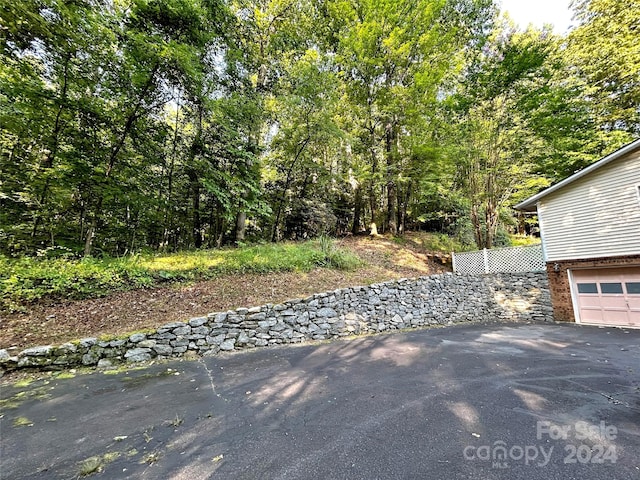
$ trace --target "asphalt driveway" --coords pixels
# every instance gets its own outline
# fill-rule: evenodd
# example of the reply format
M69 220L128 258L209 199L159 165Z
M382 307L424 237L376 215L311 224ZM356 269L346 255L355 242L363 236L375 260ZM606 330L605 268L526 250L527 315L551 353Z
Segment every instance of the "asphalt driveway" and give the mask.
M87 473L88 478L175 479L467 479L569 479L640 479L640 331L561 325L521 325L461 326L360 338L317 345L265 349L198 360L157 364L140 370L86 374L2 388L0 477L4 479L71 479Z

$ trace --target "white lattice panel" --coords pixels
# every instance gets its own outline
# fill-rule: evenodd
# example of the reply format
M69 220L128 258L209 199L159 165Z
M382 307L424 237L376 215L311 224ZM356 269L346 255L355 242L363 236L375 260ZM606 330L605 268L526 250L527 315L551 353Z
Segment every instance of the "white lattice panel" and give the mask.
M485 268L484 251L476 251L472 252L452 253L452 259L454 272L476 275L487 273Z
M453 253L453 264L455 272L475 275L487 273L514 273L544 271L545 267L541 245L523 247L515 247L458 253Z

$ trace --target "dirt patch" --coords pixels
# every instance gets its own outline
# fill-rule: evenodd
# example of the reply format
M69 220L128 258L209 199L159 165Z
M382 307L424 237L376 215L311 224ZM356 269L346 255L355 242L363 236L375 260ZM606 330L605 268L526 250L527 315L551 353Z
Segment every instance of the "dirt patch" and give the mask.
M279 302L290 299L306 297L312 294L350 286L363 285L401 278L410 278L449 271L447 267L422 250L416 242L408 241L400 243L384 238L347 238L338 243L357 254L367 265L354 271L339 271L327 269L316 269L310 272L232 275L188 285L181 284L165 287L114 293L102 298L56 303L40 303L33 305L24 313L3 315L0 321L0 348L9 348L12 353L31 346L56 344L78 338L103 335L115 335L152 328L174 321L182 321L212 312Z

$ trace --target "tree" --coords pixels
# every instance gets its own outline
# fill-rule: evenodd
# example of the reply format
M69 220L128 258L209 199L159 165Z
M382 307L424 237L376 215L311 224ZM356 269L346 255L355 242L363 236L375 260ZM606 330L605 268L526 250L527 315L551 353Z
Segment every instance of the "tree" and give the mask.
M501 218L501 212L518 190L530 191L541 183L531 181L535 165L531 158L545 145L531 128L527 107L530 106L532 93L543 80L546 61L554 45L547 32L532 30L520 33L507 24L503 24L493 35L470 67L465 79L465 87L457 102L459 116L459 135L456 139L460 147L457 151L459 171L459 183L469 203L470 218L476 244L480 248L491 248L494 244Z
M336 62L345 84L346 101L352 110L353 136L360 143L352 149L366 159L366 168L360 171L365 175L357 181L358 185L366 185L371 225L382 224L383 228L394 234L398 233L398 221L406 210L406 190L401 189L403 165L411 155L407 145L414 129L413 125L420 123L425 111L432 109L436 103L442 81L451 68L457 67L457 52L469 39L468 32L475 29L470 26L488 14L488 2L445 2L430 0L389 0L381 2L365 1L354 4L342 1L329 2L328 8L335 29ZM468 16L462 20L458 14L466 9ZM379 217L379 209L385 210Z
M326 177L330 166L324 164L322 153L326 145L339 140L340 133L333 120L337 99L338 83L334 73L329 69L329 61L314 49L309 49L299 58L289 59L284 66L283 84L280 93L272 105L275 133L269 153L267 167L276 175L270 179L268 187L274 190L274 215L271 236L272 241L278 241L281 237L285 214L293 199L303 202L310 193L310 183L318 183L321 178ZM316 202L327 202L326 194L332 189L330 183L321 182L324 192Z
M591 98L591 110L597 115L600 128L610 131L621 130L636 136L640 133L640 45L637 40L640 21L640 2L633 0L629 2L622 2L615 0L574 0L573 5L579 25L569 35L566 55L575 66L578 76L584 76L589 90L588 94ZM610 149L614 150L618 145L611 145Z
M136 0L130 5L107 2L67 2L60 0L33 2L20 0L2 12L8 28L3 30L0 84L4 102L0 112L3 119L2 130L2 203L12 217L17 213L23 222L4 231L6 242L36 245L54 245L61 240L77 244L79 238L83 240L85 255L91 255L96 235L104 231L100 242L112 249L122 244L118 230L133 228L155 206L144 201L155 187L155 177L146 172L162 161L162 148L167 130L162 118L163 107L172 100L171 91L182 91L194 98L200 93L196 87L212 68L208 61L221 46L227 26L226 7L220 2L209 0ZM26 235L27 224L31 224L29 241Z

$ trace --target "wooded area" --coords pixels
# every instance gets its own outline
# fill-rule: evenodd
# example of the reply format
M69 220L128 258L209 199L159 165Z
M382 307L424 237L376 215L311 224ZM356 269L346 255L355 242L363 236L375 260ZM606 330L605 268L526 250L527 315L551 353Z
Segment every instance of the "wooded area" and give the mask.
M550 29L518 31L491 0L11 0L0 9L0 254L17 255L64 251L80 255L119 255L145 249L174 250L365 231L375 223L378 232L400 234L410 229L438 230L485 247L503 244L506 229L524 231L526 220L516 217L510 206L640 135L640 1L575 0L576 26L567 36L555 36Z

